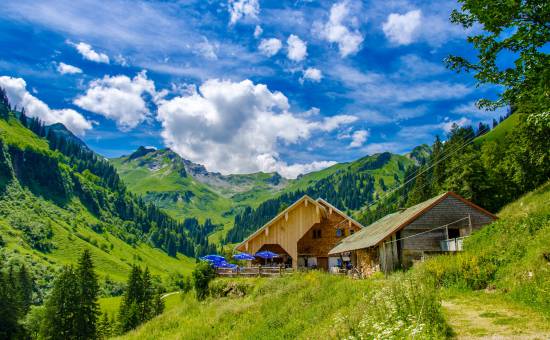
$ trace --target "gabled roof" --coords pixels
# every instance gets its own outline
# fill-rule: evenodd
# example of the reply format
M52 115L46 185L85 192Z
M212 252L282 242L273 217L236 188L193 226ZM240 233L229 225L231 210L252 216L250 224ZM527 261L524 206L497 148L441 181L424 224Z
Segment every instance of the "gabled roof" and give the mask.
M365 227L360 223L358 222L354 219L350 217L349 216L327 201L321 198L318 198L317 201L324 205L328 206L330 208L344 218L350 221L361 229Z
M408 225L447 197L451 196L495 219L498 217L471 202L452 192L446 192L409 208L387 215L356 233L347 237L339 244L328 253L331 254L336 254L353 250L361 249L375 246L389 236Z
M281 218L283 218L286 213L296 208L303 202L306 200L316 206L318 206L322 214L326 215L326 211L325 207L318 202L307 195L305 195L281 212L276 216L257 230L236 246L235 249L237 249L242 246L247 242L255 237L261 233L265 229L274 223Z

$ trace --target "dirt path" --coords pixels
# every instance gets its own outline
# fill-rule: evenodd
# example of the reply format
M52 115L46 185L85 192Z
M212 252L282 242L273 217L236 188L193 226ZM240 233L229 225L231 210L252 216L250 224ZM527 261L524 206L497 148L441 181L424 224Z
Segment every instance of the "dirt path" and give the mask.
M473 292L474 293L454 294L444 298L442 305L447 322L452 326L456 339L550 339L550 320L544 318L537 313L525 307L510 303L495 293Z

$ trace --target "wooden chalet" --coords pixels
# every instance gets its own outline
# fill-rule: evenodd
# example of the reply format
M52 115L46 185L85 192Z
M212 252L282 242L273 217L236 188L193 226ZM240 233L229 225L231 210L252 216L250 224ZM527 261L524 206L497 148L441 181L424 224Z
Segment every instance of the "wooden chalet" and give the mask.
M252 254L265 250L271 251L280 255L279 261L287 266L295 269L300 268L320 268L326 270L330 267L334 267L341 257L338 255L330 257L328 253L333 248L344 238L359 231L363 226L326 201L321 199L315 200L305 195L264 225L238 245L235 250Z
M453 192L446 192L414 206L388 215L344 239L335 247L328 252L330 256L338 255L349 256L353 265L364 276L380 270L386 273L399 268L406 268L427 255L462 250L462 240L476 230L496 219L496 216Z

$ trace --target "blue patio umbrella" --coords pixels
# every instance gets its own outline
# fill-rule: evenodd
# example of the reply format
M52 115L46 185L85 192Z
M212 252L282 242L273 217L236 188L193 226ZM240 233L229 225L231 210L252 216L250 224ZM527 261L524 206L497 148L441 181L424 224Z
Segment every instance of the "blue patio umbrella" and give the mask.
M269 251L262 251L256 253L255 256L258 257L265 259L271 259L279 257L279 255L273 252Z
M225 258L223 256L217 255L208 255L201 257L200 260L207 261L212 263L223 262L227 262Z
M217 263L213 263L214 267L223 268L235 269L239 267L237 265L225 262L219 262Z
M250 261L255 259L255 257L247 253L238 253L240 254L233 255L233 258L237 260L241 260Z

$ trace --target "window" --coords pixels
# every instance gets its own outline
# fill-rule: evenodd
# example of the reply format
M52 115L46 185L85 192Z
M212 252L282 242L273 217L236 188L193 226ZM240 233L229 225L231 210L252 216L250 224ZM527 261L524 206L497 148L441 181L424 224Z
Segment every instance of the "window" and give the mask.
M337 230L336 228L336 236L338 237L342 237L344 233L343 229L338 228Z
M353 235L354 234L354 230L352 229L350 229L350 235Z
M313 230L313 237L314 239L318 239L321 238L321 231L320 229L317 229Z

